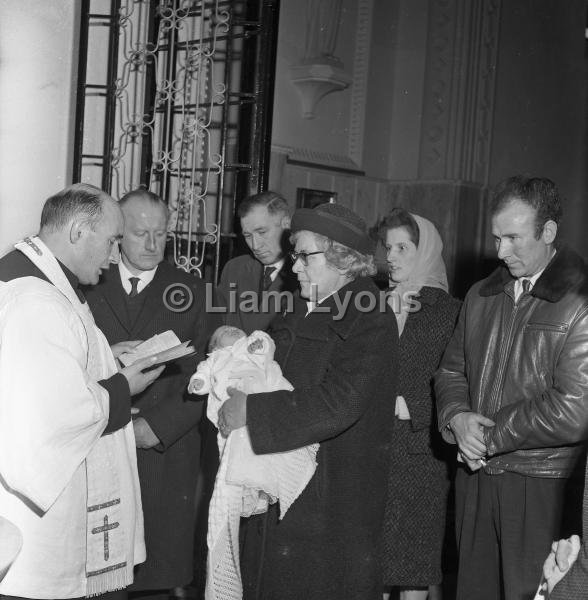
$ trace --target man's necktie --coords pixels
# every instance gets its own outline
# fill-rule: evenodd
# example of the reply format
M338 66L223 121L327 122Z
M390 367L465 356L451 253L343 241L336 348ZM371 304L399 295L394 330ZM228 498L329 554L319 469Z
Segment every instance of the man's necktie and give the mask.
M131 277L130 276L129 281L131 284L131 289L128 296L132 298L138 295L138 283L140 279L141 278L135 277Z
M276 270L276 267L270 266L266 266L264 269L262 283L262 291L267 291L270 287L272 283L272 279L271 277L272 273Z
M522 280L522 285L523 295L530 294L531 284L530 280L525 278L525 279Z

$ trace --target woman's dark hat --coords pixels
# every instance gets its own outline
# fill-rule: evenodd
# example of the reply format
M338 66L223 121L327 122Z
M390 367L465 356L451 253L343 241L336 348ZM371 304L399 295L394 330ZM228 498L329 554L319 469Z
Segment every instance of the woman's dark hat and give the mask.
M305 208L296 210L291 221L291 231L295 232L305 230L323 235L363 254L374 254L374 241L370 238L365 221L351 210L339 204L323 203L312 209Z

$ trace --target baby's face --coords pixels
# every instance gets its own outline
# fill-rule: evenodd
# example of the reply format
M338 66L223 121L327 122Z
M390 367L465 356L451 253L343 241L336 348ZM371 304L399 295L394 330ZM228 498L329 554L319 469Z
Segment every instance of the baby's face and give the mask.
M250 354L254 354L258 352L262 352L264 347L262 339L257 339L250 343L248 347L248 351Z
M211 350L228 347L232 345L239 339L246 337L244 332L236 328L228 328L222 331L218 331L218 336L216 332L212 339Z
M197 378L190 382L188 389L189 392L193 393L201 389L204 385L204 381L199 378Z

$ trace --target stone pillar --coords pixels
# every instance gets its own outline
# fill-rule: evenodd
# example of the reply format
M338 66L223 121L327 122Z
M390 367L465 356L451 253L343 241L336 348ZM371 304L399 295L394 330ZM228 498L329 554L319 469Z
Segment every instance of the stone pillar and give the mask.
M489 164L493 121L500 8L500 0L430 0L430 7L422 122L418 178L423 179L465 181L485 186L489 183Z
M388 206L401 205L433 221L438 227L444 241L444 251L452 292L462 296L472 283L485 274L484 256L487 233L486 210L488 191L496 74L496 65L501 0L429 0L421 115L420 140L418 146L418 161L415 180L392 183L389 188Z

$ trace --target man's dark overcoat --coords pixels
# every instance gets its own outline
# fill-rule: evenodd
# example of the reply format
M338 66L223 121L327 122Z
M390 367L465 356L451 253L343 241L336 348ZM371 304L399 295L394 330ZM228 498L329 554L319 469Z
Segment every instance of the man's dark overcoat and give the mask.
M194 357L182 359L168 365L158 380L141 394L133 398L133 404L147 421L162 443L150 449L137 449L138 465L145 522L147 561L137 567L135 582L130 590L148 590L167 589L189 583L193 579L194 559L195 493L200 464L201 438L200 430L204 403L201 397L187 395L186 387L190 376L195 370L197 362L205 357L205 348L212 329L217 323L205 312L205 283L163 261L158 267L153 281L138 295L145 299L134 324L130 323L126 297L117 265L104 273L98 285L85 292L96 322L111 344L127 340L145 340L156 334L172 329L181 341L192 340L198 354ZM178 289L189 300L188 288L192 295L192 302L187 310L179 310L183 301L181 295L172 295L173 289ZM164 305L164 294L169 304L176 310L171 310Z
M249 254L236 257L227 262L223 270L217 289L217 301L219 306L227 307L227 311L223 316L224 324L241 328L248 336L255 330L265 331L282 306L281 302L268 301L266 310L263 305L259 306L247 301L253 292L257 297L261 289L261 282L263 275L263 264ZM292 294L299 289L297 278L293 273L291 260L286 258L284 264L273 281L268 291L280 293L285 292ZM235 305L238 310L233 310L231 304Z
M250 518L246 527L242 565L246 600L257 597L272 600L381 600L382 589L378 547L382 526L391 425L394 415L398 336L395 317L385 302L370 312L358 310L360 299L366 307L372 298L379 298L379 291L369 278L360 277L337 292L341 301L350 300L347 309L341 316L332 296L306 317L306 302L298 300L295 313L276 318L269 331L277 345L275 357L294 390L249 395L247 399L247 422L253 448L256 453L280 452L319 442L317 470L306 488L290 508L282 521L277 522L275 509L266 518L262 515Z

